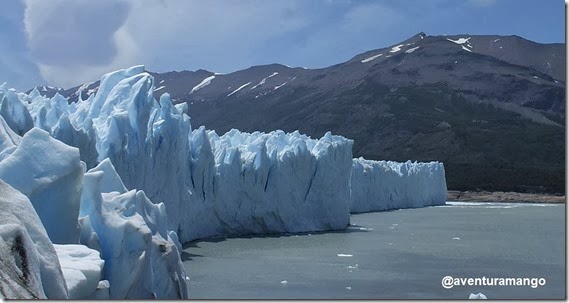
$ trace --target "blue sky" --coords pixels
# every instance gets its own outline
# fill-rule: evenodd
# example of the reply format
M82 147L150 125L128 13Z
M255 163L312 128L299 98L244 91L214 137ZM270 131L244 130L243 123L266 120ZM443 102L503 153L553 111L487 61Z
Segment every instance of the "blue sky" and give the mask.
M345 61L361 52L394 44L422 31L429 35L454 34L482 34L517 35L541 43L565 43L565 2L560 0L221 0L12 0L4 3L0 15L0 81L21 90L44 84L68 88L86 82L97 80L103 73L137 64L145 64L148 70L162 72L174 70L195 70L201 68L216 72L226 73L256 65L275 63L312 68L324 67Z

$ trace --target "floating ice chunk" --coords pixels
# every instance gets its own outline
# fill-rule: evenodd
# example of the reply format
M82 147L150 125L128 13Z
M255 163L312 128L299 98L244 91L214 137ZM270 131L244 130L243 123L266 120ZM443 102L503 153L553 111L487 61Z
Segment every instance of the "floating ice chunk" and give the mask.
M452 240L461 240L461 238L459 237L453 237Z
M339 257L353 257L353 255L351 254L343 254L341 253L336 255Z
M159 87L155 89L154 88L154 92L156 92L165 88L167 86L161 86Z
M469 299L487 299L487 297L482 293L476 293L478 294L471 293L469 297Z
M93 293L88 297L85 299L90 300L109 300L110 298L110 284L108 280L103 280L99 281L98 285L94 293Z
M280 283L284 285L288 284L288 281L286 280L282 280Z
M463 45L461 46L463 50L470 52L473 52L471 50L467 48Z
M345 287L346 290L350 290L353 289L349 286Z

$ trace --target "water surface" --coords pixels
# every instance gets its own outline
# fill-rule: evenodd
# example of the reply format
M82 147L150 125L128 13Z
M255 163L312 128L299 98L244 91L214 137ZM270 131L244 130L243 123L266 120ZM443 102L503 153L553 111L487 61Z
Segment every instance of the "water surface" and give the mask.
M453 203L446 206L351 215L351 225L346 231L295 235L214 239L188 243L182 256L189 277L189 296L193 299L467 299L470 293L482 292L490 299L525 299L536 298L565 299L565 206L548 204L482 203ZM500 277L527 277L546 278L546 284L535 289L528 286L463 286L446 289L441 286L441 279L446 276L465 278Z

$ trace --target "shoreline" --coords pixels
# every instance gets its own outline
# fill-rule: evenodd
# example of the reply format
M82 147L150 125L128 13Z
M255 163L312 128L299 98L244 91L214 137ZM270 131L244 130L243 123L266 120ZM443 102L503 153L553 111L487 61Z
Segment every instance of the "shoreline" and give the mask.
M543 203L564 204L566 200L566 195L542 194L535 194L525 193L509 192L467 191L447 190L447 201L468 202L495 202L518 203Z

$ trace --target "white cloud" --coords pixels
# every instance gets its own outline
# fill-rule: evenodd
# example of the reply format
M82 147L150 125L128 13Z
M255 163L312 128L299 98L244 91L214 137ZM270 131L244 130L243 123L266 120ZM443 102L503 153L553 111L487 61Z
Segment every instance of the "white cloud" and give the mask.
M53 84L67 87L97 79L102 73L134 64L145 64L149 70L164 69L169 70L212 66L238 69L255 61L255 48L264 41L303 27L306 23L302 13L301 1L272 2L248 0L244 1L196 1L174 0L119 1L130 5L116 7L117 1L27 0L25 19L30 48L44 78ZM116 9L129 12L120 19L113 15ZM73 18L79 14L92 23L87 26L83 25L81 19Z

